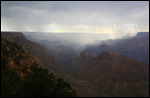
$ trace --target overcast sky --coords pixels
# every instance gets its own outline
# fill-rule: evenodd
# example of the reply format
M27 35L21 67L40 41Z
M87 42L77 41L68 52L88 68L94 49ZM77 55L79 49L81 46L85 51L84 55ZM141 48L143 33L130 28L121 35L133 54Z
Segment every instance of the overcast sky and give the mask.
M1 1L1 31L25 31L46 32L66 32L87 33L93 33L110 34L114 36L118 36L122 35L131 34L131 35L141 31L148 31L149 33L149 1L119 1L69 1L71 2L65 1Z

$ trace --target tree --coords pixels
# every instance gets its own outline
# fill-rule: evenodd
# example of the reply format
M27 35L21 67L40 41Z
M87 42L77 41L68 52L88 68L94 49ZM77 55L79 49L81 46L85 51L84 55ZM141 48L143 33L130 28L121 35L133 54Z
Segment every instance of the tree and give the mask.
M56 79L55 75L52 73L50 73L48 69L39 68L37 63L35 61L29 68L29 66L23 63L20 63L21 60L24 60L30 57L26 52L21 52L25 50L23 50L15 43L13 43L13 44L7 41L5 41L0 45L3 47L1 51L1 96L4 97L73 97L77 96L75 91L71 88L70 84L66 82L61 78L60 79ZM8 52L6 47L9 45L10 49ZM21 77L22 72L24 75L23 80ZM15 63L12 65L12 62L10 65L10 60ZM14 66L12 68L10 66ZM26 57L23 56L26 55ZM30 70L30 72L27 71Z

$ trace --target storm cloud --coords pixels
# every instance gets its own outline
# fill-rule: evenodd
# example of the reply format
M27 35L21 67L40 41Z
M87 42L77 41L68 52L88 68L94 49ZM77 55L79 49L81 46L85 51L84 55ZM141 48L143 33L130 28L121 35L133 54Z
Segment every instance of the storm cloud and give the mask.
M4 31L25 31L46 32L66 32L87 33L106 33L111 35L115 37L115 36L119 36L129 34L133 35L134 34L141 31L148 31L149 33L149 2L147 1L94 1L1 1L1 30Z

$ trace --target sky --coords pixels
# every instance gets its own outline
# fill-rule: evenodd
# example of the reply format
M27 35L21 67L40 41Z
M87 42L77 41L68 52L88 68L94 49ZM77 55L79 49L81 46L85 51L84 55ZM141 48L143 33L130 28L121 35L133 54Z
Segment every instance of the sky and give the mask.
M64 33L91 33L108 34L112 36L113 37L127 35L135 35L135 33L140 32L149 32L149 1L1 1L1 31L10 31L43 32Z

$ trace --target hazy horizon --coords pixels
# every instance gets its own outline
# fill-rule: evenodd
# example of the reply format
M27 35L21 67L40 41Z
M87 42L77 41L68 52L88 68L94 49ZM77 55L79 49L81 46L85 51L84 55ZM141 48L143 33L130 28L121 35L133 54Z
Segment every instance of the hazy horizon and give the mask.
M106 45L107 43L108 45L113 42L112 41L108 41L108 40L112 40L114 41L120 39L129 38L135 36L138 32L131 36L132 35L117 36L119 37L113 38L112 37L112 36L108 34L91 33L53 33L37 32L20 32L23 33L26 38L32 41L40 43L47 43L48 46L48 43L52 44L56 46L62 46L71 47L75 50L80 50L80 51L89 46L98 45L105 43L105 42L102 41L106 41ZM14 32L18 32L16 31L6 31L12 33Z

